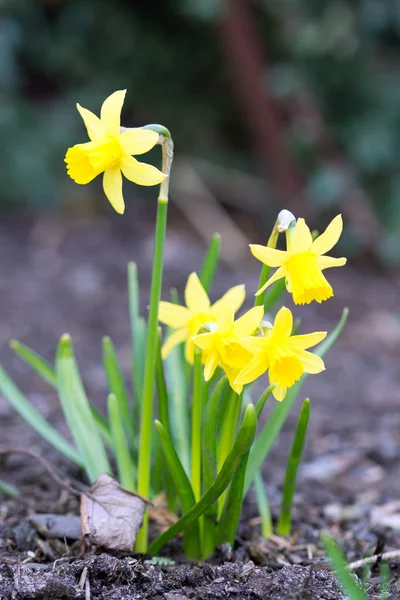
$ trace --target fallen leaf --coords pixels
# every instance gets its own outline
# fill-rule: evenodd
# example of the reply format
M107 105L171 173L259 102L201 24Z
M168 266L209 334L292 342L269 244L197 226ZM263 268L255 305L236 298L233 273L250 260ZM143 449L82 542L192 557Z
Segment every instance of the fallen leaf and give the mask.
M144 512L146 508L146 501L140 496L121 487L117 481L107 474L102 474L88 491L81 496L81 523L82 531L86 544L90 547L100 547L112 550L130 552L133 548L136 536L141 526Z

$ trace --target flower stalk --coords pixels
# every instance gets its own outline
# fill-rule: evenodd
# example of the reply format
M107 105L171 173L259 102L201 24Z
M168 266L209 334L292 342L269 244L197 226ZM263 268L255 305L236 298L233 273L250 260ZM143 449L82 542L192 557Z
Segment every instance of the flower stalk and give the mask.
M173 143L170 136L162 135L159 141L162 148L162 171L167 175L161 184L157 204L157 213L154 246L154 253L150 297L144 380L140 433L140 437L138 461L138 493L148 499L150 490L151 456L151 446L153 422L153 407L157 350L158 307L160 302L162 282L164 251L166 232L168 201L169 178L173 157ZM148 516L147 511L143 518L143 524L136 540L136 552L146 552L148 541Z

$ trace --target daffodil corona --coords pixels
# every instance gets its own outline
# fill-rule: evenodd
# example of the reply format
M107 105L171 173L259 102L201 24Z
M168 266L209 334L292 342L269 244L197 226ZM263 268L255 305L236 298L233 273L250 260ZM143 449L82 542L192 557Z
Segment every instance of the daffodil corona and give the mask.
M326 252L330 251L339 239L343 226L341 215L337 215L327 228L325 232L313 241L310 230L303 219L299 217L293 231L290 227L287 231L287 252L260 245L250 245L252 254L259 260L270 267L278 267L276 272L258 291L256 295L263 293L267 287L281 278L285 278L288 291L293 294L294 304L307 304L315 300L320 303L334 295L333 290L322 271L327 268L343 266L346 262L346 258L336 258L325 256Z
M232 309L226 311L224 317L214 326L210 332L199 334L193 338L194 343L203 351L203 362L205 363L204 374L205 381L209 381L218 365L222 367L226 374L232 389L237 393L242 392L243 384L236 382L236 377L239 373L251 360L253 356L253 352L241 344L241 337L251 336L257 329L263 317L264 312L263 307L254 307L236 321L234 321L234 317Z
M100 174L104 172L103 181L104 192L111 204L118 213L123 214L125 207L122 190L122 174L131 181L139 185L150 186L159 184L165 179L165 175L154 166L139 162L132 155L144 154L153 148L159 141L159 134L149 129L135 128L121 130L120 121L121 112L127 90L121 90L115 92L104 101L99 118L93 113L77 104L77 108L85 124L90 142L78 144L68 149L65 158L68 174L77 184L87 184Z
M303 373L316 374L324 370L325 366L321 358L307 351L307 349L321 342L326 336L326 332L316 332L308 334L291 336L293 325L293 317L291 312L287 307L282 307L277 314L273 326L264 328L263 337L250 337L241 340L242 345L254 354L254 358L250 361L236 377L236 384L241 385L252 382L269 370L270 384L276 384L273 394L277 400L281 401L285 398L287 389L291 387L299 380Z
M196 273L192 273L188 279L185 291L185 298L186 306L177 305L169 302L161 301L159 305L159 321L171 328L176 329L167 340L162 349L162 355L165 359L173 348L182 342L186 342L185 351L186 361L193 363L194 347L192 339L204 325L217 323L229 311L233 310L234 314L241 306L245 298L245 290L244 285L239 285L232 288L219 300L212 305Z

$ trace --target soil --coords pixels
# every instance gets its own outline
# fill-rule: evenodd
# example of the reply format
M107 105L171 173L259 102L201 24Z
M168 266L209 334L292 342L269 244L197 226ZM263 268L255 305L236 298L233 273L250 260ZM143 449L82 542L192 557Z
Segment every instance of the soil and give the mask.
M82 557L78 541L46 538L25 520L30 513L78 514L77 499L58 488L37 463L16 455L0 462L0 479L17 486L22 495L17 499L1 497L0 510L0 598L31 599L85 598L118 600L148 598L171 600L225 598L339 599L343 597L322 551L319 535L326 528L339 540L349 563L376 552L400 549L400 416L400 311L399 307L400 275L364 262L329 272L336 297L326 304L295 308L302 319L302 331L333 329L345 304L350 308L350 320L342 336L326 357L326 373L309 378L303 390L311 399L312 409L307 445L296 492L293 529L290 537L262 539L253 495L249 493L234 549L222 547L207 562L189 563L182 558L179 540L163 550L163 565L150 557L98 555ZM138 217L134 221L92 220L70 220L54 217L0 222L0 276L0 361L48 421L68 435L54 395L8 348L9 339L17 338L52 360L59 335L68 331L73 340L89 395L100 408L105 406L106 384L101 366L101 339L104 334L110 335L118 349L124 371L129 374L129 328L127 322L126 263L133 258L141 270L143 312L146 308L152 250L152 220ZM190 271L200 268L203 245L176 216L171 222L165 256L165 294L172 284L181 290ZM32 448L69 477L79 477L79 473L42 440L0 396L1 448ZM265 466L264 474L274 520L278 515L284 471L299 408L294 410ZM214 288L215 298L233 284L245 282L250 302L258 277L258 265L252 260L239 264L236 270L221 266ZM379 569L373 568L368 579L368 598L379 598ZM399 572L398 559L391 561L391 597L396 597ZM252 234L252 240L263 242L259 233Z

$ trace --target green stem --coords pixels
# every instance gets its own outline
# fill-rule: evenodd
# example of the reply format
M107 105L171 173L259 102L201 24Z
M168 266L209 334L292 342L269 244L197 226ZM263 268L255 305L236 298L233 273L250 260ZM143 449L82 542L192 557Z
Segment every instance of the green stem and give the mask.
M270 271L270 266L263 264L260 275L259 283L257 289L260 289L267 281L269 277ZM274 228L272 232L267 244L267 247L274 248L275 250L277 243L279 232ZM261 306L264 304L265 292L255 297L254 306Z
M195 497L197 503L201 496L201 451L202 429L202 360L202 354L196 348L194 358L193 381L192 410L192 435L191 458L191 473L192 485Z
M231 450L233 445L240 415L242 400L242 396L234 392L232 392L229 402L228 411L222 424L219 443L218 446L218 473ZM225 491L218 500L218 516L221 516L227 493L227 491Z
M161 295L164 249L167 218L169 177L173 154L173 144L171 139L165 137L159 140L162 145L162 169L167 175L160 187L158 202L155 236L149 311L147 339L141 421L138 466L138 493L148 499L150 488L151 456L151 444L153 417L153 402L157 348L158 309ZM143 518L143 525L136 539L136 552L143 552L147 551L148 531L148 513L146 512Z

